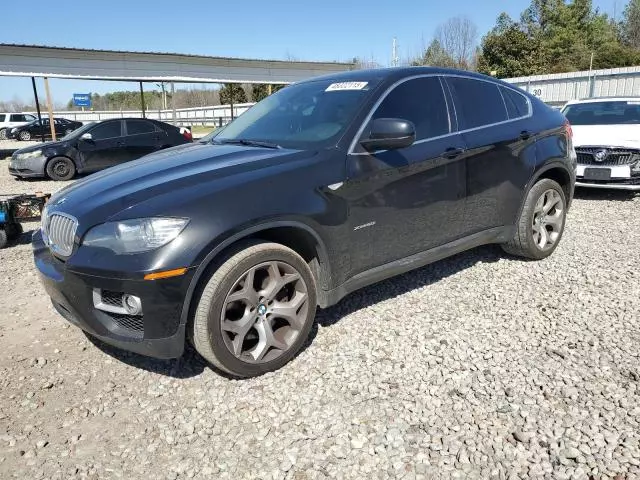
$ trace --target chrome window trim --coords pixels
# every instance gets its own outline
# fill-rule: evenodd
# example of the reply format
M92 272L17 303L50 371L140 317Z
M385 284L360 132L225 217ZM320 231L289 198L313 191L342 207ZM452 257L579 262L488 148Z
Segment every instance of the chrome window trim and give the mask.
M378 154L387 150L380 150L373 152L356 152L355 148L361 136L376 110L393 89L407 81L415 79L435 76L440 78L441 85L447 106L449 105L443 82L446 78L451 77L461 78L479 81L489 83L498 87L502 99L501 87L511 90L525 98L528 106L528 114L515 118L463 130L451 131L450 133L417 141L412 145L416 145L444 138L455 135L501 125L529 118L533 115L533 108L530 98L517 90L517 87L513 87L501 84L491 80L459 74L439 73L433 73L431 74L421 74L403 78L395 82L387 88L373 106L361 125L353 139L347 152L347 155L367 155ZM457 113L454 102L452 106L457 120ZM449 116L450 131L452 127L450 114ZM505 105L505 110L508 118L508 112ZM452 98L454 93L449 90Z

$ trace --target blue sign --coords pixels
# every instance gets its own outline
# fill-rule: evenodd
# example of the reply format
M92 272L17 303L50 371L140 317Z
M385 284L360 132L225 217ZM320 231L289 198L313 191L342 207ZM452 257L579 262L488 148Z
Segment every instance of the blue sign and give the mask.
M73 103L75 106L82 107L90 107L91 105L91 95L89 94L80 94L74 93L73 96Z

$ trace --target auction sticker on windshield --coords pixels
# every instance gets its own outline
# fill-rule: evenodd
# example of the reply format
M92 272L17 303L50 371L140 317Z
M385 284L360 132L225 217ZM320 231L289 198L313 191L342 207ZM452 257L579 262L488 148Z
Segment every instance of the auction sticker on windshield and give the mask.
M365 88L368 84L368 82L340 82L338 83L334 83L328 86L325 91L327 92L331 91L352 90L361 90Z

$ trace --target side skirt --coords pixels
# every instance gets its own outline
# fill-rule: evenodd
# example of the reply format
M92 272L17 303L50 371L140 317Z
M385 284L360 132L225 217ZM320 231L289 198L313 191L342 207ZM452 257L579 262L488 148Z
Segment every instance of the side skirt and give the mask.
M323 290L318 293L318 303L321 308L326 308L337 303L349 293L381 281L430 264L464 251L486 244L507 242L514 235L514 227L503 227L494 228L473 234L423 252L382 265L358 274L334 289L327 291Z

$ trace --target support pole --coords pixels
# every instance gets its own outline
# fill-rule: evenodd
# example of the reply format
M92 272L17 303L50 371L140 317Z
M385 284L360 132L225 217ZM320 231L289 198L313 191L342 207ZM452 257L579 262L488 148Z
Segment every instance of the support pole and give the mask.
M172 99L171 97L172 113L172 117L174 125L175 125L176 121L176 115L175 96L175 91L174 82L171 82L171 91Z
M44 76L44 81L46 97L47 107L50 123L51 136L53 141L56 141L55 123L54 119L52 102L49 85L48 78Z
M141 98L142 118L146 118L145 107L144 95L142 81L139 82Z
M38 96L36 85L34 77L31 77L33 90L35 101L38 118L40 125L42 125L42 118L41 113ZM42 142L45 142L45 137L44 132L45 131L41 130L41 138Z
M272 93L272 84L268 84L268 95L271 95Z

